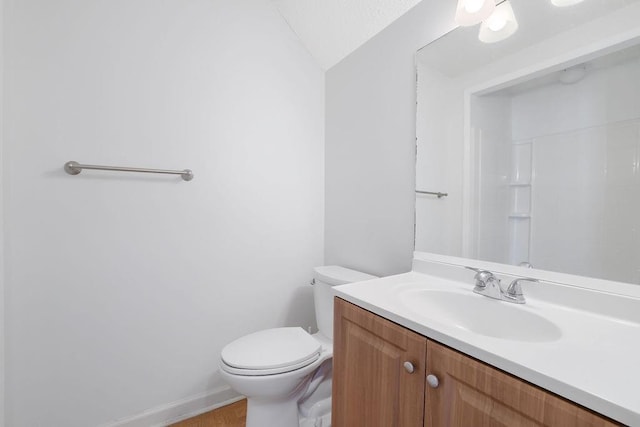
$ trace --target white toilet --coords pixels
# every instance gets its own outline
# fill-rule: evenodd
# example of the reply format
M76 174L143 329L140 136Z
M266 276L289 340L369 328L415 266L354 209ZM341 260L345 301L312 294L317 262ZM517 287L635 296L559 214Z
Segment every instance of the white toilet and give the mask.
M247 397L247 427L290 427L307 426L328 427L330 422L331 382L333 346L333 303L332 286L373 279L377 277L338 266L323 266L314 269L314 298L316 318L319 330L316 334L311 335L299 327L276 328L264 330L244 336L225 346L221 353L220 374L233 389Z

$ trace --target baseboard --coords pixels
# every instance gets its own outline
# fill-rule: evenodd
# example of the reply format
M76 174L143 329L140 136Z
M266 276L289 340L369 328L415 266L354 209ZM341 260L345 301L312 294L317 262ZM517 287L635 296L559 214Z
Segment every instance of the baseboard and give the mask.
M154 408L137 415L121 419L111 423L105 424L100 427L161 427L193 417L212 410L235 402L245 398L226 386L220 388Z

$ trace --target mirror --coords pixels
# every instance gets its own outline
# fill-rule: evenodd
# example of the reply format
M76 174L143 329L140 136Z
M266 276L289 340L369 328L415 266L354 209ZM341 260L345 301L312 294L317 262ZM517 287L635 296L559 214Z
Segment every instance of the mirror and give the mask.
M417 55L418 80L416 194L416 250L514 265L533 266L538 269L636 284L640 284L640 78L640 0L588 0L570 7L556 8L549 1L510 0L521 28L509 39L488 45L477 40L478 27L460 27L421 49Z

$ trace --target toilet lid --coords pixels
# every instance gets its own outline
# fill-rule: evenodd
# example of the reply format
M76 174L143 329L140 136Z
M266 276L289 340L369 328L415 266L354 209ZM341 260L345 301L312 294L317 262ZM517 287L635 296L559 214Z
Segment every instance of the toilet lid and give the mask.
M221 360L234 371L241 370L251 370L271 373L284 372L305 366L318 359L321 349L321 344L300 327L289 327L264 330L241 337L224 347L221 353Z

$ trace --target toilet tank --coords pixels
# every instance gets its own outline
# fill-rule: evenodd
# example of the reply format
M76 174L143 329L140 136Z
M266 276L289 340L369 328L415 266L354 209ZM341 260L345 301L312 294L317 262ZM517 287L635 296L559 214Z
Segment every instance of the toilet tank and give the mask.
M321 333L332 340L333 338L333 295L330 289L334 286L377 278L378 277L339 266L322 266L314 268L314 278L313 282L314 288L314 300L316 319L319 331Z

